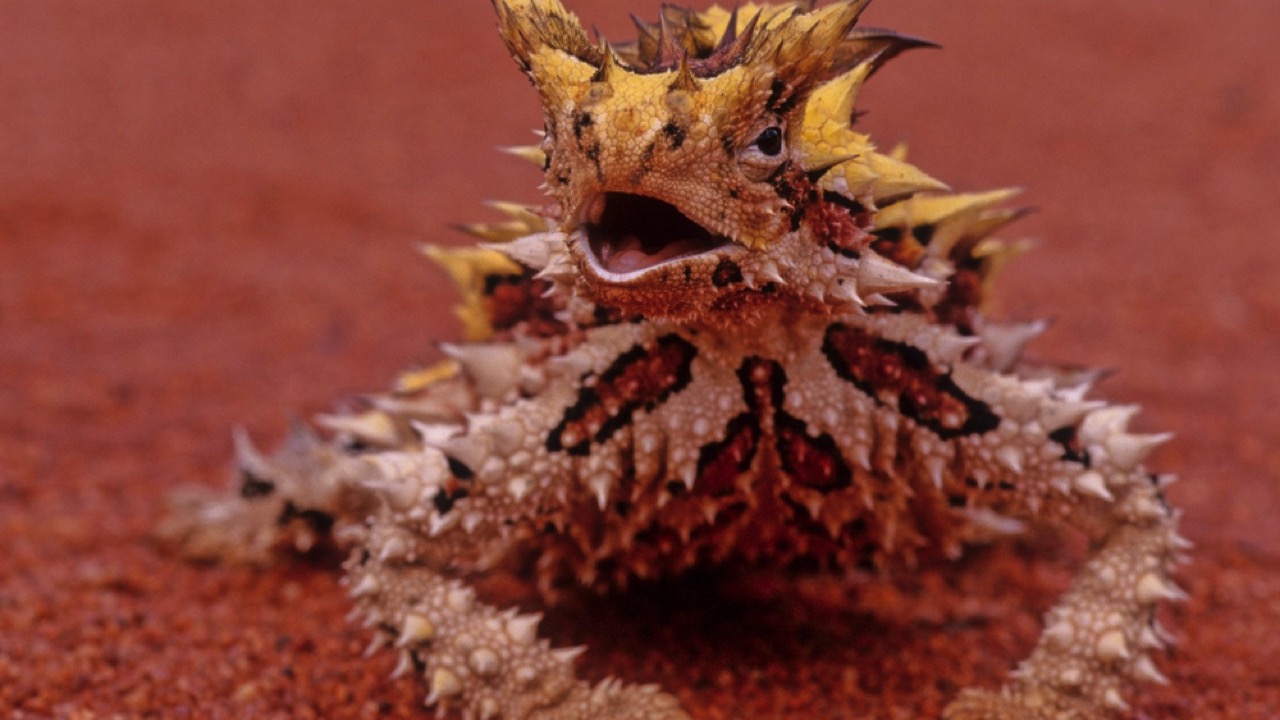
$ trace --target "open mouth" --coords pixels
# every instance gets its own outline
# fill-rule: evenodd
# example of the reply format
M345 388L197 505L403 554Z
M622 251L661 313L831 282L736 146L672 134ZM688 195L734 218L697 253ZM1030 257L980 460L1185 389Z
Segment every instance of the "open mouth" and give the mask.
M671 204L645 196L626 193L610 192L596 196L584 205L583 227L590 252L603 270L618 275L634 274L673 260L705 253L731 243L727 237L715 235L687 217Z

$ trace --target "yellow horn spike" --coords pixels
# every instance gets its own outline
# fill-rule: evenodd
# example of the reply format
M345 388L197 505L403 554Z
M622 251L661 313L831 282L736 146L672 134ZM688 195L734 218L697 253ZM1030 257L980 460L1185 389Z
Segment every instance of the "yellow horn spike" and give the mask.
M824 170L862 156L870 151L871 146L866 136L855 132L850 128L857 90L870 72L870 65L862 65L839 76L818 87L811 95L806 104L800 143L804 156L804 168L809 172Z
M876 216L877 227L900 227L936 224L963 214L977 212L991 208L1019 194L1021 190L1010 188L978 193L969 193L928 197L912 197L884 208Z
M547 156L540 146L534 145L527 146L502 146L497 149L503 152L527 161L539 167L543 167L546 163Z
M925 228L928 236L928 254L938 257L952 256L954 248L973 257L979 257L973 252L976 243L988 233L1017 217L1017 211L994 208L1019 193L1015 188L988 192L933 196L914 196L883 208L876 214L876 226L882 228L900 228L915 231Z
M870 167L863 155L848 162L838 165L821 178L819 185L823 190L836 192L859 202L866 202L874 197L874 185L880 178Z
M857 95L871 71L871 64L862 64L827 82L815 90L809 101L806 116L806 123L811 117L823 117L839 122L849 123L853 119Z
M524 271L517 263L498 251L479 247L448 248L432 245L424 245L421 250L447 273L454 282L463 298L454 309L454 313L462 323L464 336L469 342L486 339L492 332L484 291L486 278L495 275L517 275Z
M512 220L520 223L526 228L526 232L539 232L547 229L546 220L534 207L520 203L497 200L489 200L484 204L505 215Z
M452 226L456 230L489 242L509 242L528 234L529 230L524 223L512 221L497 223L480 223L456 224Z
M891 155L884 155L877 153L870 153L867 158L867 163L872 172L877 176L872 188L875 204L881 205L902 197L908 196L920 192L936 192L945 191L950 188L944 183L930 176L914 166Z
M965 234L974 237L983 238L988 236L1007 225L1027 215L1031 210L1026 207L1014 207L1016 208L1001 209L984 211L970 221L965 230Z
M523 268L499 251L475 247L449 248L433 245L424 245L422 251L442 268L454 281L462 292L466 293L477 287L482 287L484 277L491 275L521 274Z

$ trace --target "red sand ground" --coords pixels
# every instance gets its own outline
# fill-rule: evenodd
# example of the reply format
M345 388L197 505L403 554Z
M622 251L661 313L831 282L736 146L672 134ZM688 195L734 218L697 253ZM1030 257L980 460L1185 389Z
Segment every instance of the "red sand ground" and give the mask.
M0 3L0 612L0 707L16 718L412 717L422 695L413 681L386 681L392 657L359 658L366 634L343 623L347 604L333 572L304 562L272 572L190 566L156 552L145 539L166 494L179 483L222 483L228 474L229 428L243 422L261 439L277 439L290 414L324 411L335 398L379 387L399 367L436 356L430 340L454 335L448 283L413 252L414 240L447 238L446 222L483 218L482 198L535 199L536 172L489 149L525 139L538 121L533 97L496 40L488 3L432 0L224 2L5 0ZM1184 640L1162 664L1174 684L1138 694L1132 718L1280 718L1280 444L1280 250L1275 246L1280 159L1280 70L1273 47L1280 4L1240 0L1214 3L879 0L867 20L941 41L947 50L914 53L895 62L865 95L866 123L885 144L907 138L920 165L966 190L1019 183L1040 211L1012 231L1044 240L1005 280L997 312L1008 317L1054 316L1056 328L1036 345L1039 354L1123 369L1104 388L1109 397L1144 405L1139 427L1179 433L1155 463L1184 477L1172 493L1199 548L1183 577L1192 602L1166 614ZM1043 541L978 551L958 566L926 570L900 590L873 583L858 593L821 581L757 600L708 600L696 583L553 613L549 627L559 642L591 642L583 672L661 683L680 695L698 718L912 718L933 715L960 684L990 684L1033 643L1040 614L1067 580L1079 554ZM630 34L622 4L580 1L573 4L612 38Z

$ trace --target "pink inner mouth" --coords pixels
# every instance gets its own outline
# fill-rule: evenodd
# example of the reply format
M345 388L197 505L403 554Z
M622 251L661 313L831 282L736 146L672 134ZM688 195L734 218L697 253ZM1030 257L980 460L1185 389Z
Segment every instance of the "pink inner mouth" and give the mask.
M589 248L602 268L612 273L625 274L635 273L674 259L702 254L727 244L729 240L722 236L716 236L684 215L672 205L649 197L624 193L607 193L586 203L587 215L583 224Z

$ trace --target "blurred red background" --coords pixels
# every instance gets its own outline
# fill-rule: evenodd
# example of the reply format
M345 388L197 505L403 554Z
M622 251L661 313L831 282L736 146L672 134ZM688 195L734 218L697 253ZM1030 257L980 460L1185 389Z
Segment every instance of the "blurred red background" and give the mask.
M333 572L303 563L272 572L189 566L158 553L144 539L168 492L179 483L224 483L234 423L271 442L291 417L328 409L335 399L380 387L398 368L437 356L432 341L454 337L450 285L413 250L416 241L461 242L446 223L492 217L482 199L537 200L537 171L491 148L526 141L540 120L534 97L497 40L489 3L430 0L219 2L0 0L0 548L0 707L15 717L375 717L407 712L422 701L414 681L386 681L393 657L358 658L367 636L343 622L347 602ZM1280 250L1276 243L1280 178L1280 69L1272 46L1280 5L1239 0L1216 3L879 0L863 21L936 40L946 49L914 52L893 62L863 94L864 124L885 147L906 139L918 165L962 190L1021 185L1038 212L1006 232L1042 241L1004 277L996 315L1056 320L1035 353L1121 370L1102 387L1109 398L1142 404L1141 430L1178 432L1154 464L1184 477L1171 493L1198 548L1182 579L1194 598L1167 616L1184 641L1162 665L1174 684L1138 694L1133 718L1264 718L1280 713L1280 490ZM1035 639L1040 615L1069 578L1078 553L1044 545L980 550L956 567L929 568L900 589L874 582L859 593L813 580L799 590L718 607L694 586L553 612L547 626L561 643L591 643L583 672L664 684L700 718L927 717L963 684L993 685ZM654 17L658 4L577 0L569 4L612 39L630 37L629 10Z

